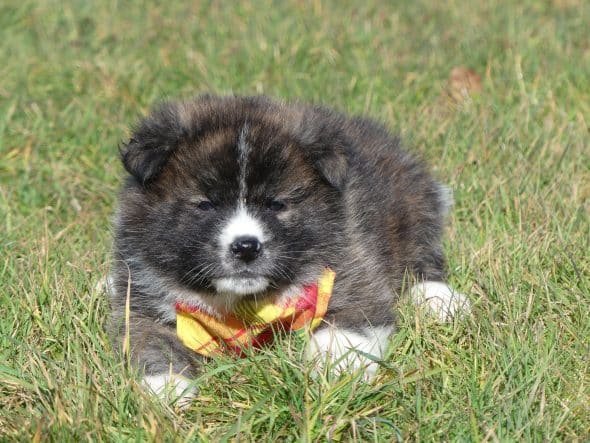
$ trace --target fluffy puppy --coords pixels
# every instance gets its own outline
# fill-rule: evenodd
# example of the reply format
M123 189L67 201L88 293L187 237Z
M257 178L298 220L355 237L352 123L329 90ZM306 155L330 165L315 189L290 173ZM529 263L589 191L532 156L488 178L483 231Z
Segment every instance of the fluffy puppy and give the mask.
M325 269L333 270L336 275L326 314L308 343L307 355L317 362L335 364L336 370L363 369L370 378L376 365L363 357L363 352L380 357L394 328L394 305L408 281L421 282L411 290L416 301L427 301L443 319L467 303L444 283L444 259L441 241L444 215L451 201L448 190L435 181L421 162L401 149L399 139L371 120L358 117L350 118L322 107L280 103L264 97L222 97L206 95L190 101L162 103L137 125L129 141L122 146L121 159L129 175L121 191L115 223L114 263L110 279L113 331L119 344L129 339L132 362L145 373L145 383L157 393L167 386L176 388L177 395L189 396L188 380L198 372L200 356L183 345L176 335L176 309L179 304L189 305L223 321L242 300L285 301L319 279Z

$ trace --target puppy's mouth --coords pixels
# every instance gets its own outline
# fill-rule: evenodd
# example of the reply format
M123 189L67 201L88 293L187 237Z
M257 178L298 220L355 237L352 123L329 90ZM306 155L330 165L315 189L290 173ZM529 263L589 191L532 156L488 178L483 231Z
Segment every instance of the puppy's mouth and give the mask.
M259 293L264 291L268 288L270 283L268 279L265 277L248 272L226 277L216 278L211 281L217 292L222 293L226 293L238 295L247 295Z

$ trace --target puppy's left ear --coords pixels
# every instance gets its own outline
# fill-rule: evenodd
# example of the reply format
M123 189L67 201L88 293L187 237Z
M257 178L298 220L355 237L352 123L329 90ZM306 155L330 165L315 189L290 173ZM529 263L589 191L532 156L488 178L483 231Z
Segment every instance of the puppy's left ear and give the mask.
M129 141L121 146L120 151L121 159L125 169L141 183L145 184L155 180L164 168L171 155L177 148L186 134L181 124L178 115L178 106L173 103L164 103L159 106L147 117L140 122L135 129Z
M324 179L328 183L337 190L342 190L345 184L348 173L348 156L345 147L340 145L337 140L332 140L331 145L317 145L313 147L311 152L312 160L316 169Z
M339 191L343 189L348 175L351 148L351 143L342 129L344 119L339 115L320 107L315 107L312 112L306 112L300 122L297 133L301 142L306 149L315 168L326 182Z

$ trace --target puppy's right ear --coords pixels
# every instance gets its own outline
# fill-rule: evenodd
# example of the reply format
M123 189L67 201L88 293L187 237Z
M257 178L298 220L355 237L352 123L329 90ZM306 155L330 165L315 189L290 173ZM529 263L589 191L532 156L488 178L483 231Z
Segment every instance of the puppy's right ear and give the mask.
M145 184L156 179L163 169L168 161L170 156L178 147L185 134L186 130L182 127L178 114L178 106L172 103L164 103L155 109L149 116L145 118L136 126L131 137L128 142L123 144L120 149L121 160L126 170L137 179L140 183Z

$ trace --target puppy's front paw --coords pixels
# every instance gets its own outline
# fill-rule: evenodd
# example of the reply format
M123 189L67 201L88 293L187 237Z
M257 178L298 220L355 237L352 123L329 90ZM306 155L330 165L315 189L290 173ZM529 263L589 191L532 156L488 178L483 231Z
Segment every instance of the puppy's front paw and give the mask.
M369 381L373 379L379 366L375 361L381 358L386 348L388 338L394 328L386 327L364 328L358 332L347 329L340 329L329 327L320 330L312 335L306 349L306 357L316 365L315 369L320 372L327 367L337 376L347 372L351 373L362 369L364 381ZM370 354L374 359L368 357Z
M179 406L184 407L188 405L197 393L197 388L192 384L190 380L181 375L172 373L164 373L156 375L144 376L141 384L162 399L167 401L176 403Z
M457 316L470 311L470 304L468 298L464 295L454 290L444 283L438 282L427 281L414 285L411 290L411 294L414 304L421 306L426 305L435 316L442 322L448 321Z
M114 292L114 284L112 276L108 275L103 277L95 284L94 288L94 292L107 294L108 296L112 296Z

